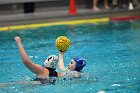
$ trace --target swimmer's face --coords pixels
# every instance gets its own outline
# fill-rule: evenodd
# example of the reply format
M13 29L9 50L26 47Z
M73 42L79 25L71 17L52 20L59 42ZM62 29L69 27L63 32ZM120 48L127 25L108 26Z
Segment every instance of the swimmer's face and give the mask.
M76 62L72 59L68 65L68 67L72 72L74 70L76 66Z

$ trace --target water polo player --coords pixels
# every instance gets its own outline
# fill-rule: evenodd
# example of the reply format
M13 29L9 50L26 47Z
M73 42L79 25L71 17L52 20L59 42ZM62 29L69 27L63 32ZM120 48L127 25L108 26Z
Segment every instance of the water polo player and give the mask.
M74 77L80 77L83 67L86 65L86 61L84 59L80 58L75 58L71 59L70 63L68 64L68 68L65 68L64 65L64 59L63 61L64 52L59 52L59 58L58 62L59 68L63 71L65 72L62 74L63 76Z
M79 77L83 68L86 64L86 61L84 59L80 58L73 58L70 63L69 62L68 68L65 68L64 66L63 55L66 50L67 52L67 48L68 49L70 45L70 41L69 38L68 38L65 36L59 36L56 40L56 48L60 51L59 54L59 62L58 63L60 70L65 71L65 72L61 74L62 76L75 77Z
M57 64L58 66L58 57L54 55L50 56L45 60L44 65L45 66L41 66L32 62L29 58L24 49L22 45L21 40L17 35L16 37L14 37L15 40L18 46L18 47L22 61L27 68L33 73L36 74L37 78L35 80L39 81L44 82L45 79L45 82L47 82L46 80L50 79L48 78L51 77L57 77L60 75L55 71Z

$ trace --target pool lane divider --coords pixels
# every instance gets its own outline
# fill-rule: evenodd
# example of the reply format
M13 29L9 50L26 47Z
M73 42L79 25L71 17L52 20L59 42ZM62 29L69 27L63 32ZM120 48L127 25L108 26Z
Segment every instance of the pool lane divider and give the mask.
M17 30L21 29L34 28L44 27L49 26L64 25L74 25L78 24L93 23L97 24L100 23L109 22L109 18L98 18L94 19L90 19L76 20L69 21L57 22L44 23L32 24L20 25L16 25L10 26L0 27L0 31L6 31Z
M124 21L135 20L140 19L140 16L123 16L125 17L121 16L123 17L110 17L109 20L114 21Z
M20 25L16 25L10 26L0 27L0 31L6 31L17 30L21 29L34 28L44 27L49 26L64 25L74 25L78 24L93 23L98 24L111 21L124 21L135 20L140 19L140 16L123 16L121 17L110 17L102 18L90 19L76 20L69 21L57 22L52 22L44 23L32 24Z

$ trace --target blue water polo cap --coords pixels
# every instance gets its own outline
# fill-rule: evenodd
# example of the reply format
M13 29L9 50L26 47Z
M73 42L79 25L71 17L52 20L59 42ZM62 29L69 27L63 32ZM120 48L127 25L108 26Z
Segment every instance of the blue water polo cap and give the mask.
M73 58L73 59L76 63L75 69L73 70L80 72L86 64L87 63L84 59L80 58Z

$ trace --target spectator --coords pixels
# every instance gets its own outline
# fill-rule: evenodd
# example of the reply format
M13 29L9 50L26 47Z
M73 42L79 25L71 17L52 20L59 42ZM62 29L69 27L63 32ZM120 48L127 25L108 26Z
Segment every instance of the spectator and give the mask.
M130 1L131 0L112 0L112 9L117 10L121 9L122 7L122 9L125 8L123 9L127 8L128 4Z
M131 0L128 2L132 2L134 7L137 7L138 5L138 0Z
M96 11L100 11L100 10L97 6L98 0L93 0L93 10ZM109 9L108 0L104 0L104 7L107 9Z
M118 0L112 0L112 9L117 10L118 10Z
M133 4L134 8L138 6L138 0L119 0L119 2L122 6L120 7L124 8L128 8L128 10L130 6L130 2Z

